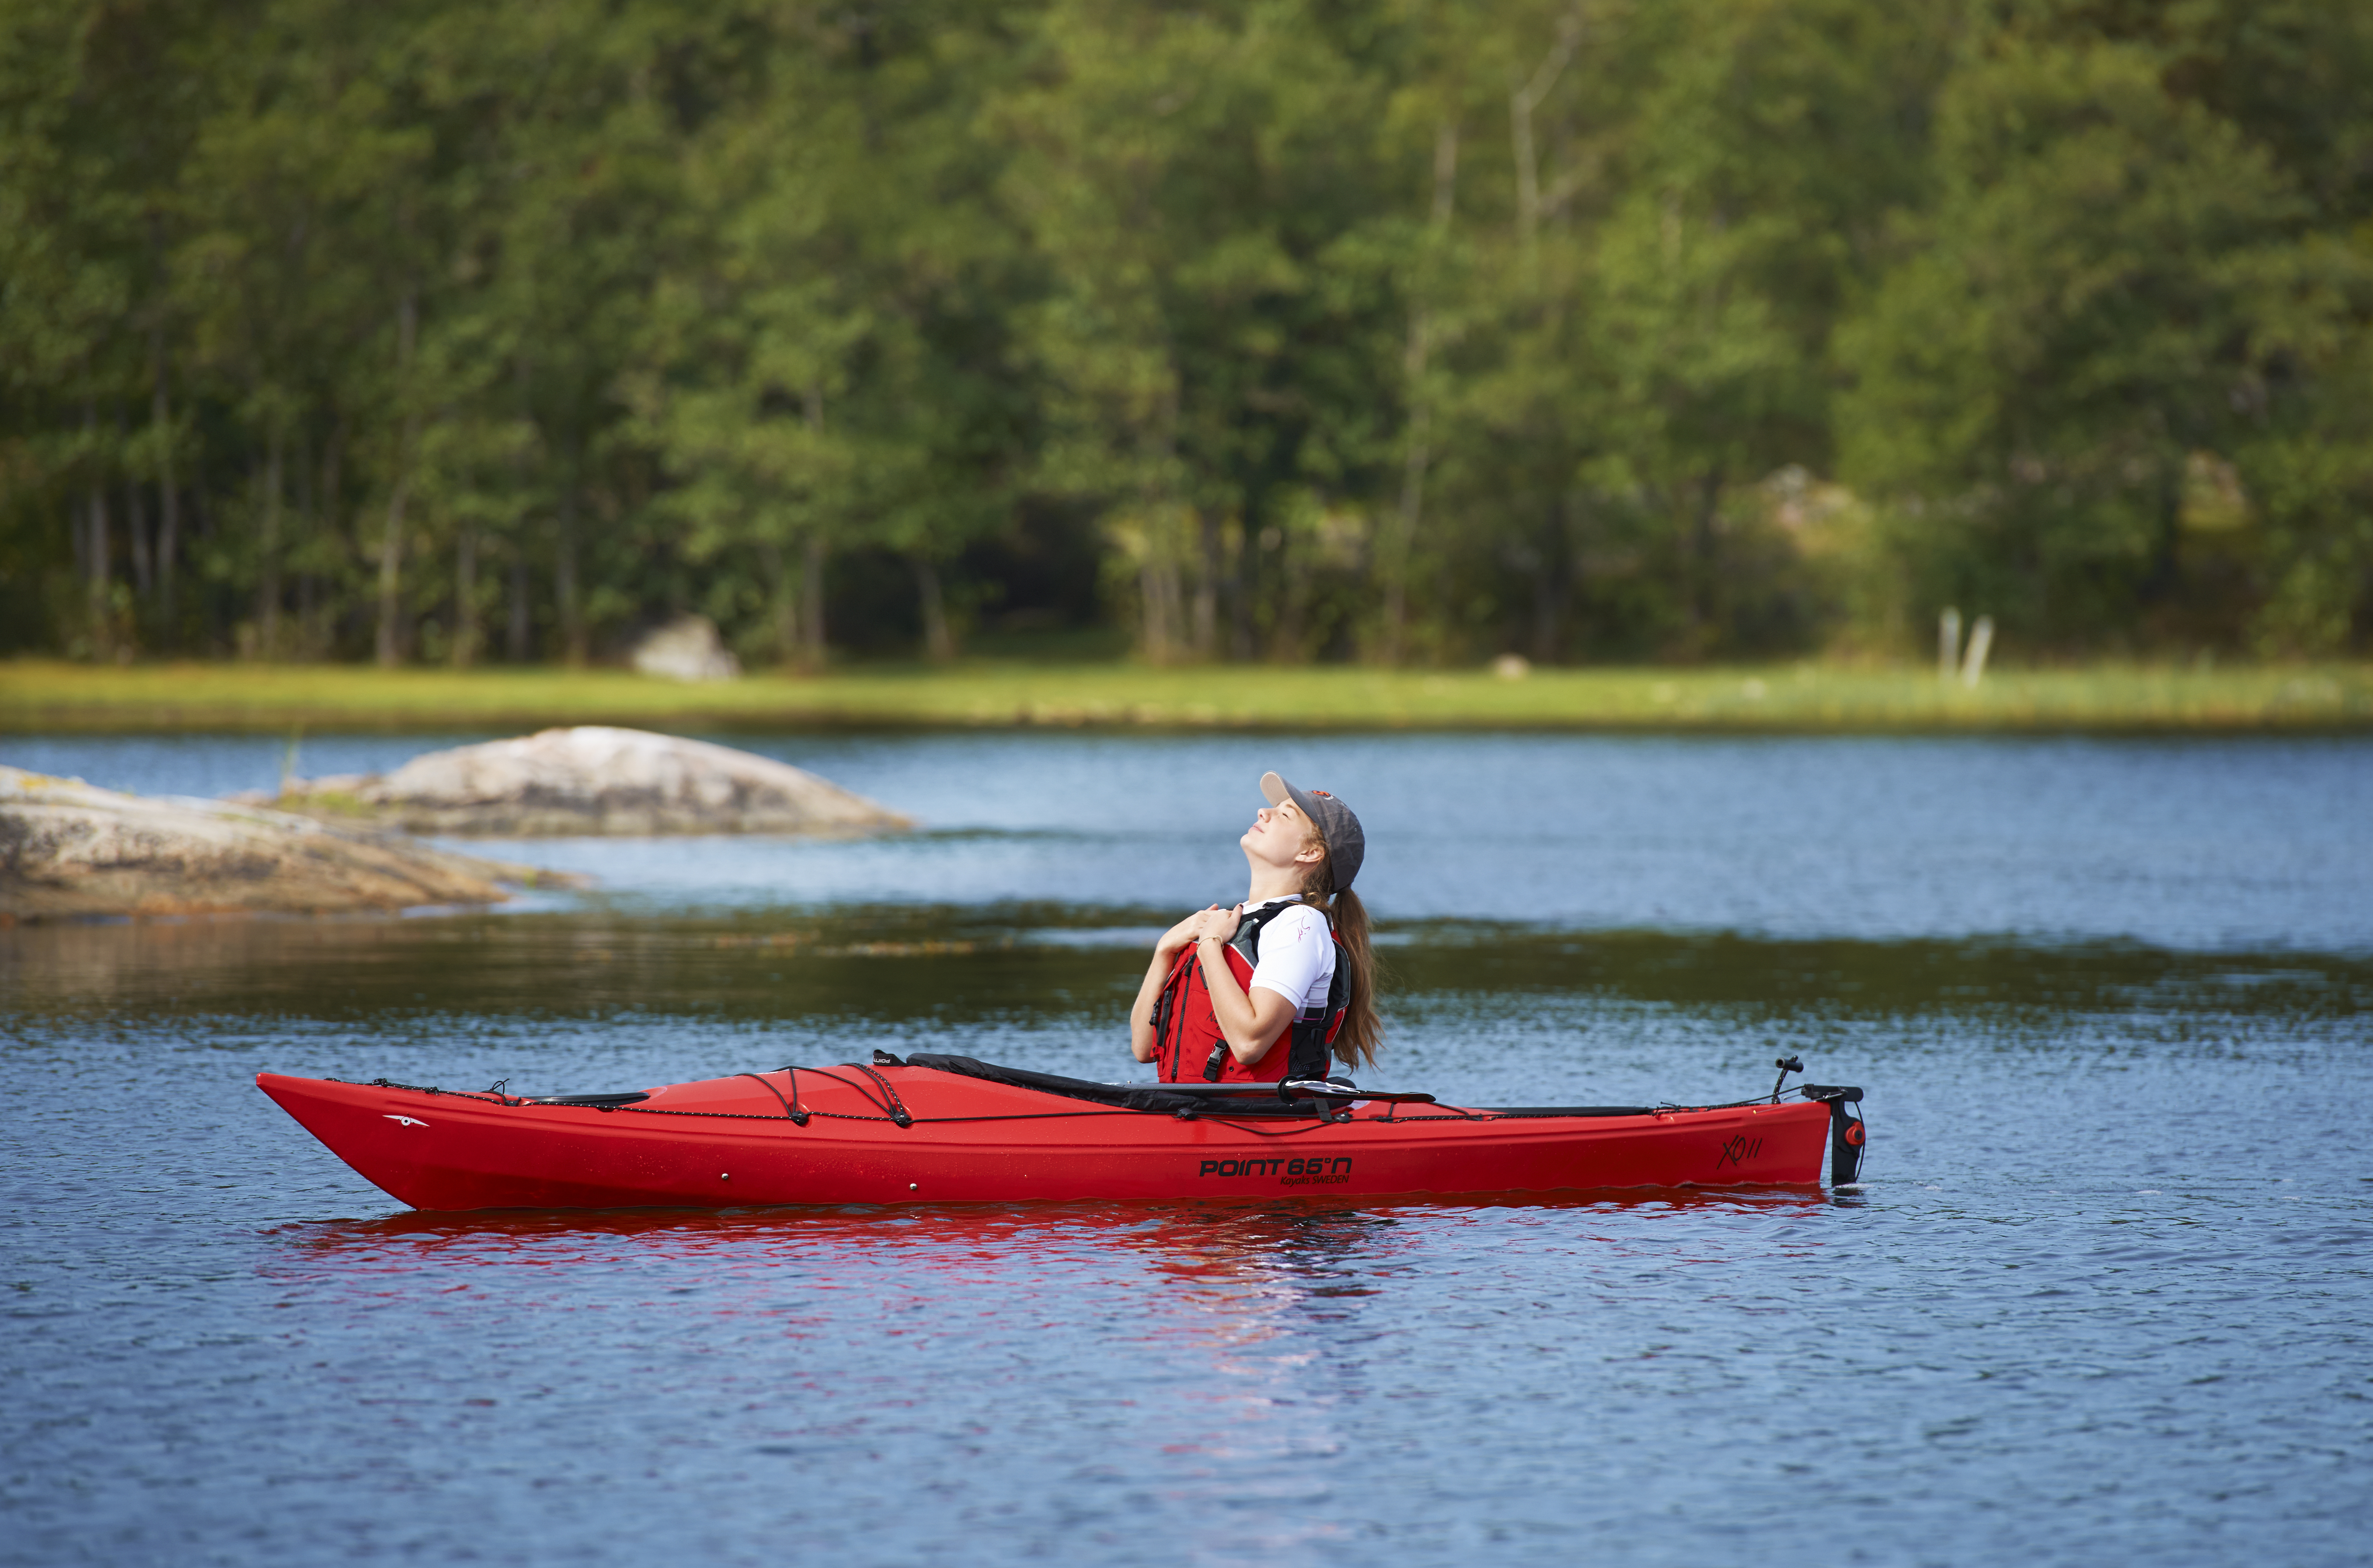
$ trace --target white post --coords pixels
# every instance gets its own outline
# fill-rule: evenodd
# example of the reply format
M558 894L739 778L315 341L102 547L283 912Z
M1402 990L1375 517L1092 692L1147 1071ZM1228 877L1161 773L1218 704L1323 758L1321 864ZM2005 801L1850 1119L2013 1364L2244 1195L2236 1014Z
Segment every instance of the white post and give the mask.
M1938 625L1938 673L1940 682L1950 684L1960 659L1960 616L1957 607L1948 607L1941 613Z
M1973 623L1961 674L1963 687L1973 690L1978 687L1982 677L1993 635L1993 624L1990 615L1980 615Z

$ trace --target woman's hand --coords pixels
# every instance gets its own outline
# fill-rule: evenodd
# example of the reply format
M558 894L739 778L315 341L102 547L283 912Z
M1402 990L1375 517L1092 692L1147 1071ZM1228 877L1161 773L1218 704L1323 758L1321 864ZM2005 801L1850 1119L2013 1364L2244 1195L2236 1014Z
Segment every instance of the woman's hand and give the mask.
M1181 950L1195 943L1202 934L1206 924L1220 910L1217 905L1210 908L1191 913L1164 933L1157 943L1156 954L1164 958L1173 957Z
M1228 908L1215 907L1202 914L1203 924L1198 935L1198 940L1206 937L1213 938L1224 943L1232 940L1241 924L1242 905Z

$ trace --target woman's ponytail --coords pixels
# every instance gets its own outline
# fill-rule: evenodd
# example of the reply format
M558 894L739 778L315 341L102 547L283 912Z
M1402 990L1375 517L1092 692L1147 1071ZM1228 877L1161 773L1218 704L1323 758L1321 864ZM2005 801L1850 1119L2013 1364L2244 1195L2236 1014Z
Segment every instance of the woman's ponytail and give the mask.
M1349 999L1343 1022L1332 1043L1333 1053L1346 1067L1374 1065L1383 1032L1374 1006L1376 975L1368 915L1361 899L1351 890L1334 890L1331 854L1317 863L1303 891L1303 901L1322 910L1340 944L1340 955L1347 966Z

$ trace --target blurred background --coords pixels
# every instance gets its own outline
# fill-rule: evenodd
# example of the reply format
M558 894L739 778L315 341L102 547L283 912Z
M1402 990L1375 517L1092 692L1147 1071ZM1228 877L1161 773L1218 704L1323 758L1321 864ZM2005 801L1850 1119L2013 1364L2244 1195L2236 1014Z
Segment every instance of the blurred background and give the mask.
M705 614L746 664L805 669L851 658L1438 662L1903 658L1927 649L1943 606L1989 614L2027 658L2350 655L2373 626L2373 9L2332 0L1952 0L1908 8L1853 0L1607 0L907 3L15 0L0 17L0 652L444 663L606 661L657 622Z

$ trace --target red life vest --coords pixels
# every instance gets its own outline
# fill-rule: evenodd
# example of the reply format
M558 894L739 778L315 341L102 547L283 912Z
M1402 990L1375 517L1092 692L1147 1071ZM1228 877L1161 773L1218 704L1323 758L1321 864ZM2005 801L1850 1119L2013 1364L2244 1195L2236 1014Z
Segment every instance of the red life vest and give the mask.
M1329 1047L1341 1025L1349 1004L1348 965L1339 937L1333 937L1337 948L1327 998L1322 1009L1296 1014L1257 1059L1248 1065L1237 1059L1216 1016L1195 945L1190 944L1175 962L1153 1010L1154 1063L1163 1082L1268 1082L1326 1078L1331 1059ZM1238 988L1248 989L1257 961L1260 929L1293 904L1277 903L1246 914L1222 953Z

